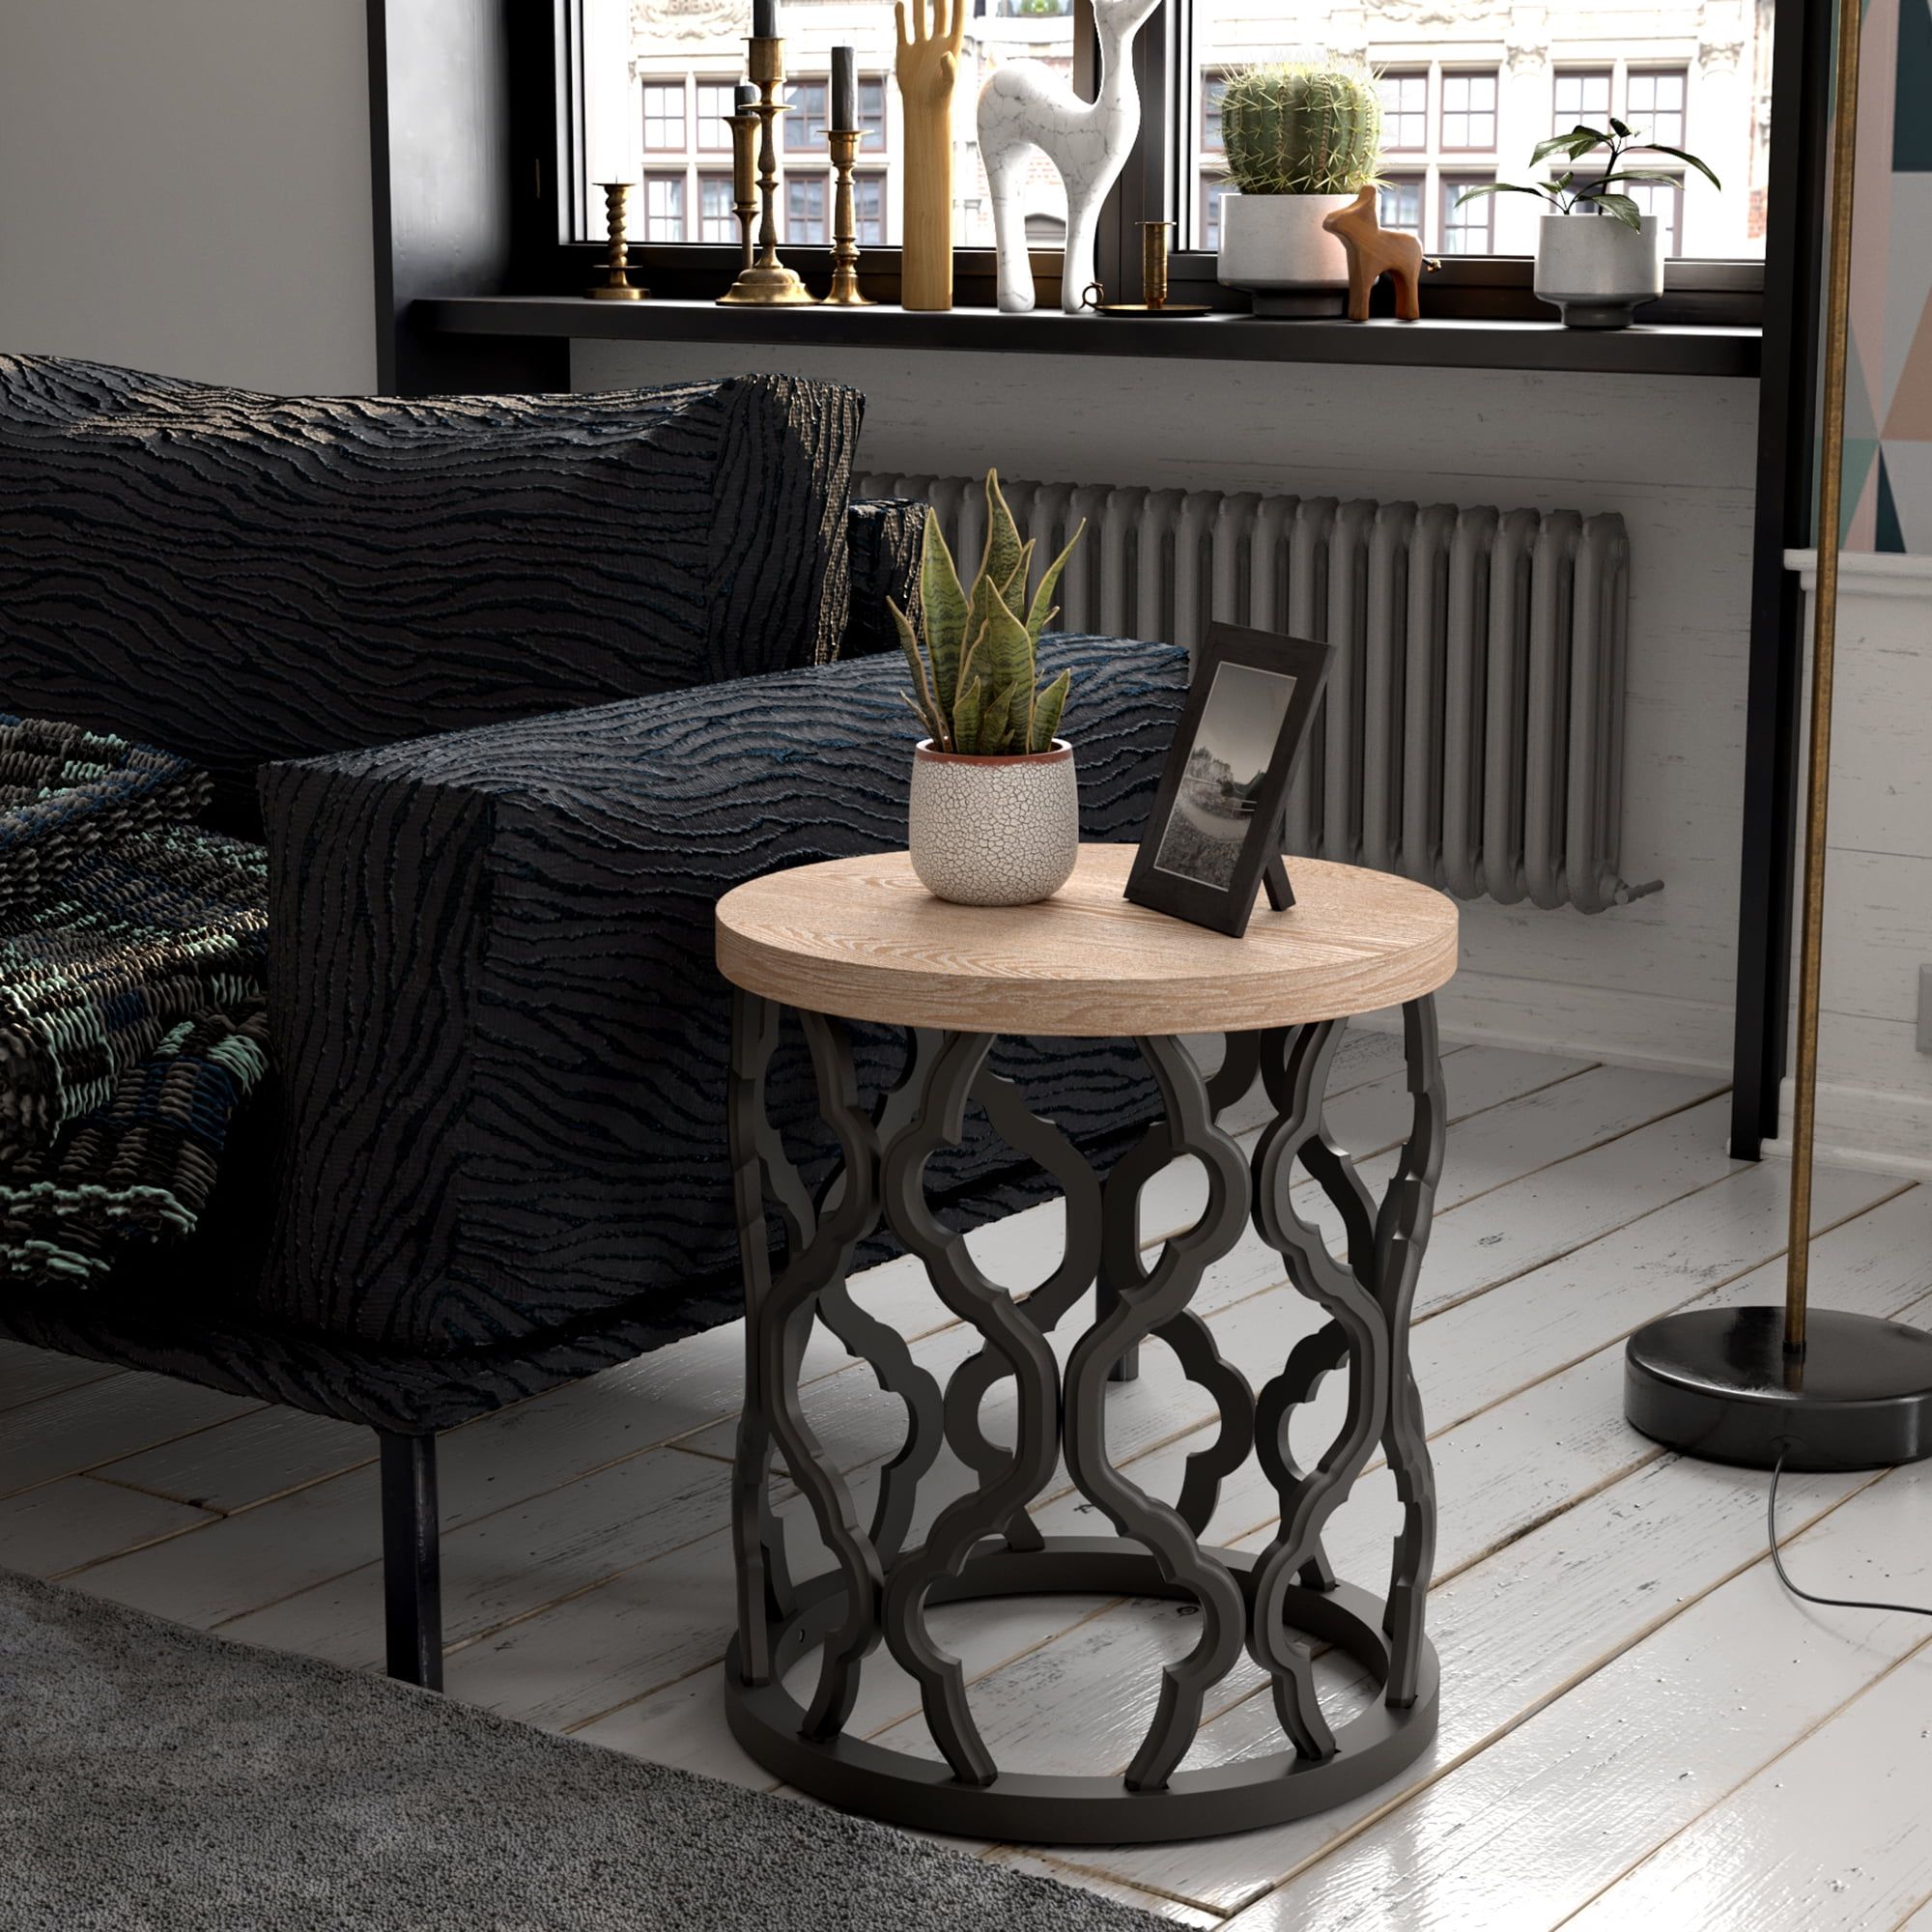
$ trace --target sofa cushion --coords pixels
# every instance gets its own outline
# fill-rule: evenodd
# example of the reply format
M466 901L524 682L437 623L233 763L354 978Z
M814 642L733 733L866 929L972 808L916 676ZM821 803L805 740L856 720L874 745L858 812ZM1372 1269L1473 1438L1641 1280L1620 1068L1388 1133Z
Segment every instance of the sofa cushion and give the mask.
M267 397L59 358L0 355L0 705L165 745L213 772L218 821L245 831L255 823L254 774L258 765L802 666L834 652L847 617L846 505L863 399L851 391L777 376L605 394L415 399Z

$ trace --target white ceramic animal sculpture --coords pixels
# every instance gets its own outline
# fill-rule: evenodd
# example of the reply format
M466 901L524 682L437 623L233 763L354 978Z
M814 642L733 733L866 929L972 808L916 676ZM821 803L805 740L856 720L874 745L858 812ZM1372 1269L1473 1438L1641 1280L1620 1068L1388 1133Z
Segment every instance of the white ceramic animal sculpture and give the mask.
M1067 206L1062 308L1072 314L1081 308L1083 293L1094 279L1095 236L1100 208L1132 149L1138 131L1140 103L1130 58L1134 39L1160 0L1093 0L1100 53L1100 81L1096 100L1086 103L1062 80L1037 62L1019 61L995 71L980 92L977 119L980 151L992 200L998 261L997 300L1002 312L1028 313L1036 304L1020 194L1031 150L1037 149L1053 163L1063 180Z

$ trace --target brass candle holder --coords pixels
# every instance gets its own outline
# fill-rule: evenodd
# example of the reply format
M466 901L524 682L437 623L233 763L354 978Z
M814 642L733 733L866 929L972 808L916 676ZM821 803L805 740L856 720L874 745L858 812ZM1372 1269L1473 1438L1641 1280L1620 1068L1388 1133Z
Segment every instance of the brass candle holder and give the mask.
M632 284L629 279L628 249L629 198L634 184L627 182L608 182L596 185L605 192L607 207L607 280L588 288L585 293L589 298L607 300L639 300L647 298L649 290Z
M857 129L828 129L827 139L836 177L833 244L834 274L830 292L824 300L833 305L873 305L860 291L856 267L860 255L856 238L856 217L853 170L864 130Z
M783 78L781 37L752 36L748 41L748 74L761 95L753 110L761 123L758 167L761 216L756 259L739 272L730 290L719 300L724 304L763 305L793 305L813 301L797 273L778 261L775 204L778 173L775 123L787 108L775 98Z
M733 211L739 225L741 252L741 278L753 270L754 262L753 224L758 206L755 174L755 148L761 119L754 105L737 107L732 114L723 117L731 131L733 161Z

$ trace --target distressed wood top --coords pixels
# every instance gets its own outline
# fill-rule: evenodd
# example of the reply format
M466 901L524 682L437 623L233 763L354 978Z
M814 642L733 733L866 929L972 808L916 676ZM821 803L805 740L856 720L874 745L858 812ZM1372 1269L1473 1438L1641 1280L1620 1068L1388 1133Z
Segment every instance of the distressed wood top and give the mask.
M1420 997L1448 981L1457 965L1458 912L1452 901L1432 888L1382 873L1303 858L1288 861L1297 905L1284 914L1259 903L1245 938L1233 939L1127 902L1121 895L1135 853L1131 846L1085 844L1069 884L1045 903L1016 908L974 908L940 901L920 884L904 852L820 863L777 872L733 889L717 907L717 960L725 978L741 987L792 1006L852 1019L990 1033L1071 1037L1243 1031L1355 1014Z

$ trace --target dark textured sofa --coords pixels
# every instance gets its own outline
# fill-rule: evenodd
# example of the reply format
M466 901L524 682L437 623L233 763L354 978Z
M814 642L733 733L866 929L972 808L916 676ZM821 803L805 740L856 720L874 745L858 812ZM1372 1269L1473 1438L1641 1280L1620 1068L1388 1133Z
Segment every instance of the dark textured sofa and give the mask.
M194 1239L88 1294L0 1289L0 1333L368 1423L382 1435L392 1671L439 1679L433 1441L438 1431L740 1313L724 1115L728 997L711 963L711 907L728 886L778 867L902 843L908 734L884 596L907 597L919 519L910 506L847 503L862 398L838 388L770 377L615 395L394 401L270 399L47 358L0 356L0 708L62 718L184 752L214 772L220 821L266 838L270 867L270 1015L277 1077L264 1131L247 1136ZM1135 838L1182 697L1184 661L1166 648L1059 637L1045 654L1074 671L1084 836ZM1103 1161L1151 1110L1136 1060L1115 1045L1060 1040L1008 1049L1034 1100ZM933 1179L963 1221L1026 1196L1009 1150L971 1139ZM808 1135L814 1110L801 1056L774 1084L775 1110ZM864 1035L863 1072L881 1085L897 1070L898 1039Z

